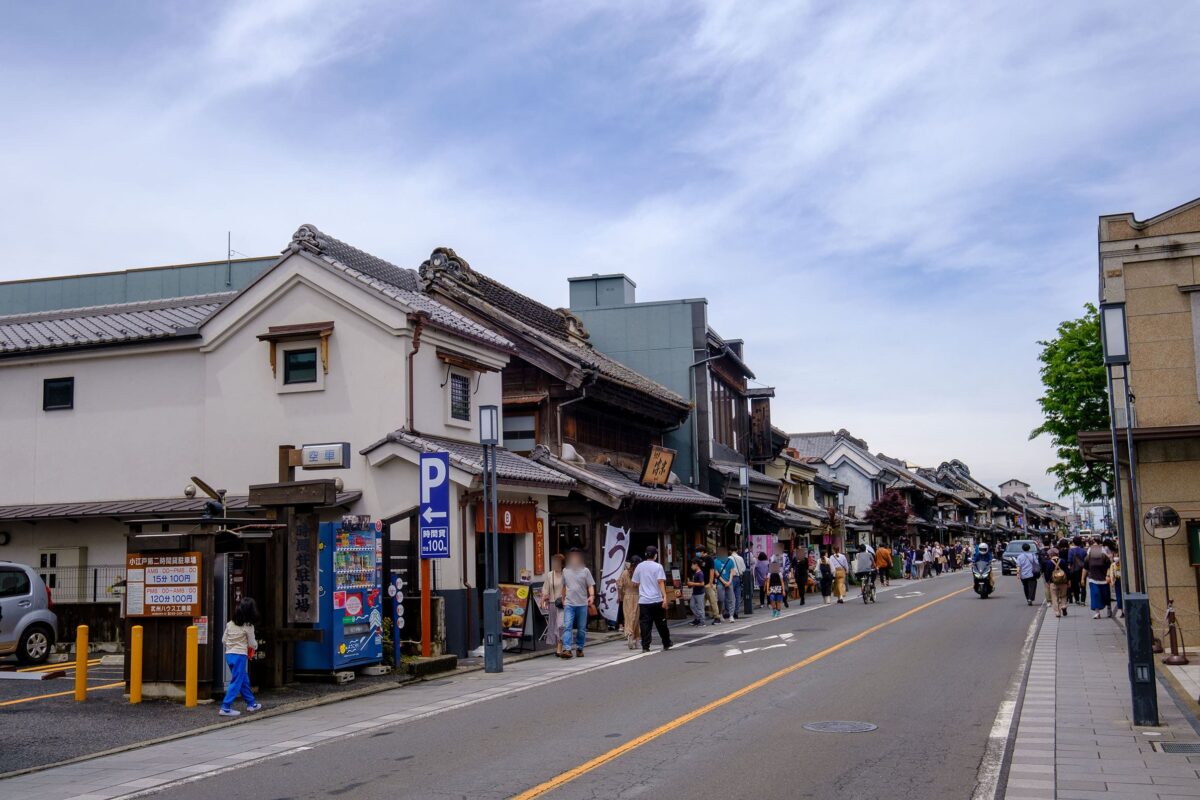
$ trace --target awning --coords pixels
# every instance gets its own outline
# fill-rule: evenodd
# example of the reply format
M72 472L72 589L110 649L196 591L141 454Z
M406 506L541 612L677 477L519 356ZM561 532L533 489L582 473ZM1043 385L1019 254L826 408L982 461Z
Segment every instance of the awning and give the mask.
M576 491L584 496L614 508L619 507L623 504L656 504L720 509L724 504L722 500L680 483L674 483L663 486L645 486L640 483L636 474L611 465L564 460L552 454L545 446L538 445L529 458L537 464L555 471L576 482Z

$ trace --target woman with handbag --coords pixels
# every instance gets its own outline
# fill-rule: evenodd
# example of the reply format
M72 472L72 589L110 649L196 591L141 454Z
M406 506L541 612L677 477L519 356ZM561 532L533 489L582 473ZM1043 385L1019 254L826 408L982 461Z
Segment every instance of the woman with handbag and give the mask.
M555 646L557 654L561 656L564 620L562 599L563 589L563 569L565 562L563 554L556 554L551 557L551 571L545 576L541 598L541 607L547 618L547 626L544 636L546 644Z
M624 620L624 634L627 641L628 648L632 650L639 646L640 638L640 628L639 589L637 585L632 582L632 574L637 565L642 559L635 555L626 564L617 582L617 591Z

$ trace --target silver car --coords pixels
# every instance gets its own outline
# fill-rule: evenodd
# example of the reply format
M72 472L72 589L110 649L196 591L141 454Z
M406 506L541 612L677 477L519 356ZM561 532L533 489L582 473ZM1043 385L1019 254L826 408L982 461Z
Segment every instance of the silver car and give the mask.
M51 653L58 627L57 617L53 611L50 594L41 577L29 566L8 561L0 561L0 656L15 654L21 663L34 664L45 662Z

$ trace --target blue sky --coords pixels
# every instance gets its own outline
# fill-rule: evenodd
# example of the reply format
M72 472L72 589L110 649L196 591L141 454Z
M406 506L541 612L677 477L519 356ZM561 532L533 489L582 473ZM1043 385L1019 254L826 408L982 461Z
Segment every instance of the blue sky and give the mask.
M959 457L985 482L1020 476L1050 496L1050 445L1025 438L1038 421L1036 343L1096 295L1096 218L1116 211L1151 216L1200 195L1200 160L1195 147L1200 106L1200 14L1193 4L1090 2L1036 3L632 2L324 3L275 1L252 3L4 3L0 36L0 186L0 218L5 240L0 280L224 257L226 230L242 254L276 253L303 221L403 265L418 265L436 245L453 246L475 266L553 306L566 305L568 275L624 271L637 281L640 300L705 295L721 335L745 338L747 356L762 382L778 387L774 421L789 431L846 427L884 453L928 465Z

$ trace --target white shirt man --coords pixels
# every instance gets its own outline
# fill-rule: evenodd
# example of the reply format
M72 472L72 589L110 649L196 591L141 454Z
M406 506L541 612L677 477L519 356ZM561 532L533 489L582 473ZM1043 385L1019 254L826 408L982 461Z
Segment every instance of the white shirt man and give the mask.
M631 582L638 587L639 597L639 618L641 630L642 652L650 652L652 627L657 630L662 641L664 651L670 649L672 645L669 630L666 623L666 612L669 602L666 597L665 581L666 577L664 568L657 562L658 552L657 547L651 546L646 549L645 558L634 570Z

